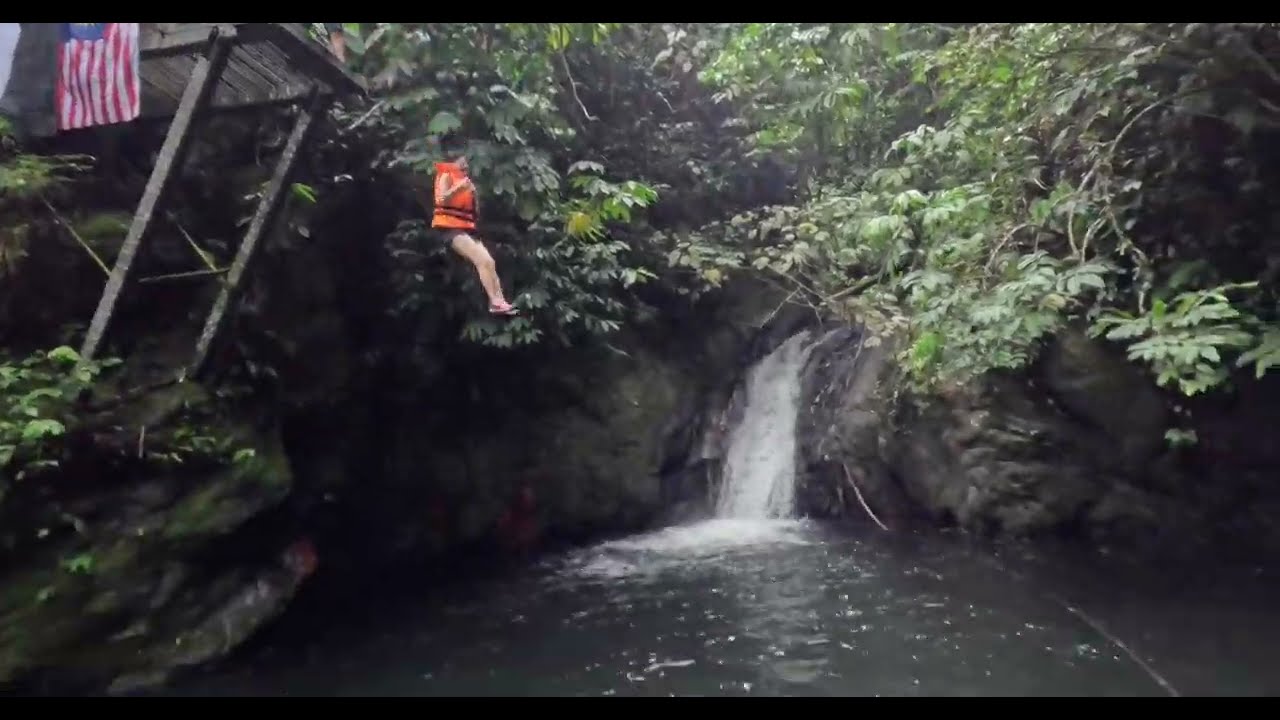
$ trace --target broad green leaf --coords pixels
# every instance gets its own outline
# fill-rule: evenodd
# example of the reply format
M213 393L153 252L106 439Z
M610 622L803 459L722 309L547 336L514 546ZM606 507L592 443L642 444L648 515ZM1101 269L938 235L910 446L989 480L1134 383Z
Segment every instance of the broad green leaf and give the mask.
M314 188L308 185L301 183L291 183L291 189L294 195L310 203L316 203L317 197Z
M572 163L567 172L572 175L577 173L584 172L590 173L603 174L605 170L604 166L599 163L591 161L580 161Z
M28 441L32 441L47 437L62 435L65 431L65 426L57 420L49 419L37 419L27 422L22 431L22 439Z
M432 134L441 135L461 128L461 121L457 116L450 112L446 111L440 111L434 115L428 125L427 131Z
M80 355L73 349L67 346L59 346L49 351L47 355L50 359L65 364L74 364L80 361Z

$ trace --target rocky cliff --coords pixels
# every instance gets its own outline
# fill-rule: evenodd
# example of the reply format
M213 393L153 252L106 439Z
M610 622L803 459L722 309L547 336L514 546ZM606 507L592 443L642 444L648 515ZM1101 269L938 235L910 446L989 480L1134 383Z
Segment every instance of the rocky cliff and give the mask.
M1275 423L1264 397L1275 388L1243 380L1234 407L1192 406L1163 394L1150 379L1106 346L1073 329L1056 337L1028 373L987 377L981 382L920 399L903 390L888 347L866 342L856 327L830 330L814 349L803 382L809 403L800 420L801 498L807 512L870 521L862 500L890 527L919 522L957 526L985 536L1067 535L1095 545L1177 553L1216 545L1266 550L1280 547L1280 527L1272 520L1280 495L1267 479L1271 450L1262 432L1248 432L1231 413ZM1189 450L1167 444L1165 430L1175 426L1195 426L1202 444Z

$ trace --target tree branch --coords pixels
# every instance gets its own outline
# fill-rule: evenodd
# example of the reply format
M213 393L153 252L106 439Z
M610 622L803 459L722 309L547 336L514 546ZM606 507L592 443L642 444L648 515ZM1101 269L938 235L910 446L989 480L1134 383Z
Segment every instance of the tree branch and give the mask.
M187 278L192 277L201 277L211 275L220 275L227 272L230 268L213 268L215 269L198 270L166 274L141 278L138 281L139 284L146 284L158 282L166 280Z
M39 195L41 202L46 206L53 216L56 221L65 228L107 276L110 277L111 271L104 262L97 254L83 239L74 229L71 225L64 220L54 207L43 195Z
M827 299L827 302L836 300L848 295L860 293L873 285L877 282L878 278L872 276L863 278L849 287L834 294Z
M1031 223L1022 223L1015 226L1008 231L997 244L990 253L989 258L984 268L985 272L990 273L993 265L1000 251L1004 246L1019 230L1030 227Z
M598 119L590 114L583 103L577 91L577 84L572 75L565 53L562 49L559 53L562 65L566 73L573 96L586 119L590 121L594 121Z
M1209 91L1213 87L1203 87L1174 94L1152 103L1132 117L1120 131L1100 159L1096 162L1080 185L1081 190L1090 177L1104 162L1111 167L1117 149L1128 132L1144 115L1156 108L1188 96ZM1126 232L1121 228L1114 210L1113 197L1108 183L1103 186L1103 203L1112 226L1119 238L1122 251L1127 248L1137 253L1139 265L1146 265L1147 257L1129 238ZM1139 307L1142 307L1145 292L1139 292Z
M178 221L173 212L166 213L168 218L177 227L197 256L205 265L208 270L213 271L218 269L216 265L205 251L197 244L193 238Z
M352 124L341 130L339 134L344 135L350 132L365 122L372 114L383 106L387 102L385 99L377 102L354 122Z

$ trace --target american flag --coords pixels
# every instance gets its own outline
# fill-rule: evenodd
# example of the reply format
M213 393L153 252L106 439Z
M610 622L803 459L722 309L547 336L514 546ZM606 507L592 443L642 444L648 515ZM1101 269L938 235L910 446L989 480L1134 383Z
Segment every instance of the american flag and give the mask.
M140 110L139 49L139 23L63 23L62 39L58 59L58 74L56 84L56 105L58 128L63 130L130 121L136 118Z

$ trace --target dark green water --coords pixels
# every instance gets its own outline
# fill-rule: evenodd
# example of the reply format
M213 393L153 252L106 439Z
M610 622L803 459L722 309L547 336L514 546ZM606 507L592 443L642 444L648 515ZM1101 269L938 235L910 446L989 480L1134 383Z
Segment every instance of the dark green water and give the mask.
M174 694L247 695L960 695L1163 695L1167 692L1123 650L1063 604L1071 604L1141 657L1182 695L1267 695L1280 689L1280 613L1258 577L1246 569L1226 577L1186 568L1186 575L1103 570L1086 563L1002 561L947 537L891 536L878 531L855 537L801 521L718 520L600 545L550 559L517 574L431 590L392 608L333 620L290 646L265 647L219 671L183 684Z

